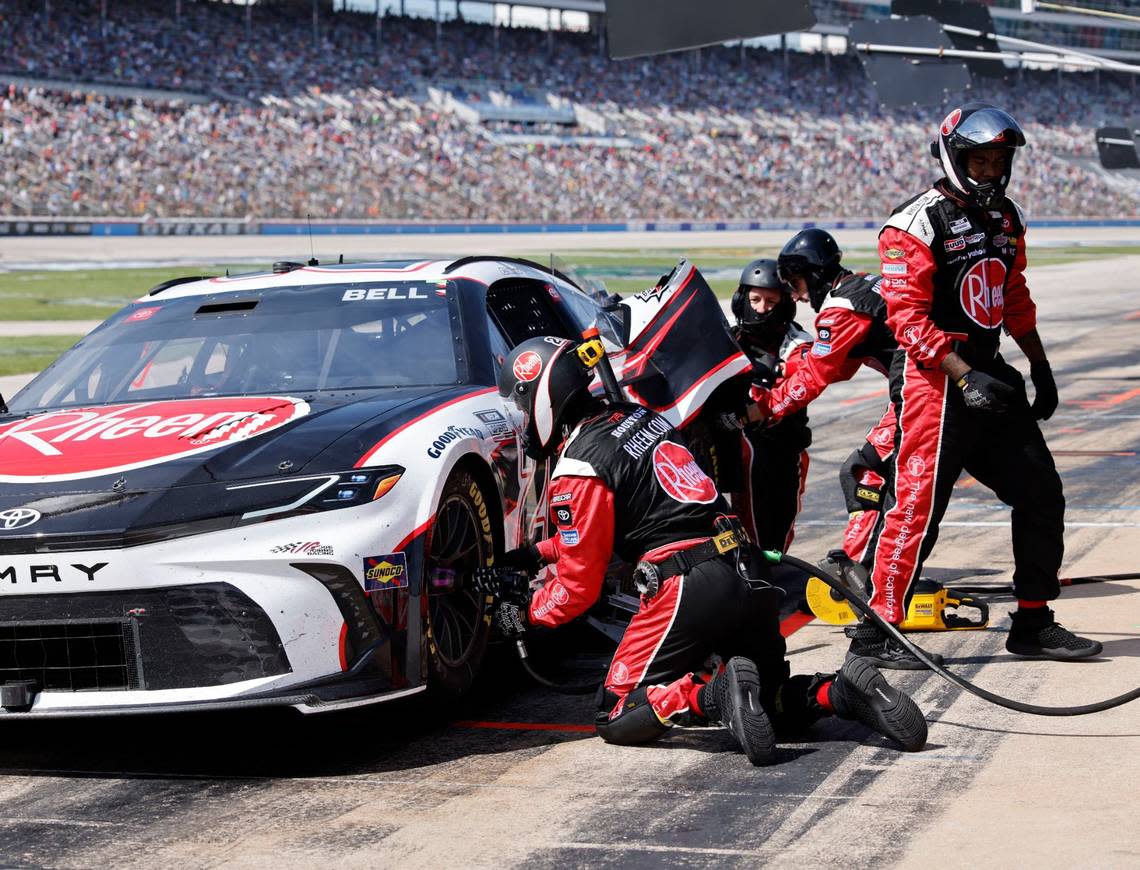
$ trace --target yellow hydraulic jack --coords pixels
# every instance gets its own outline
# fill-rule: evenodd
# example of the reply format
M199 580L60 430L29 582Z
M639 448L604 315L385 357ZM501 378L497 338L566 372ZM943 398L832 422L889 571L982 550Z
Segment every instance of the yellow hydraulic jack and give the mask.
M988 624L989 610L985 602L945 587L932 580L921 579L915 584L906 616L900 627L904 631L933 631L985 629ZM823 622L834 625L844 625L856 622L856 616L850 604L818 577L811 575L806 586L806 600L813 614ZM960 613L963 608L977 611L976 618Z

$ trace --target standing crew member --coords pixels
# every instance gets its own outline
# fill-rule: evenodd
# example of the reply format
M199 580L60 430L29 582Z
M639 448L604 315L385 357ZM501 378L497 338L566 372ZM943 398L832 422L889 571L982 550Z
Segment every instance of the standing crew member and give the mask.
M774 727L801 729L828 712L865 723L910 751L924 746L927 725L913 700L884 681L872 664L851 658L838 675L791 676L778 623L778 592L743 571L745 543L727 515L725 502L668 421L651 410L629 403L612 404L590 395L590 376L573 341L543 336L523 342L506 357L499 379L499 393L514 400L523 414L529 454L558 455L549 487L549 503L558 533L553 538L506 553L499 564L535 572L543 562L555 565L557 575L526 602L503 601L495 612L495 624L506 637L517 637L531 625L555 627L580 616L599 599L606 569L614 553L636 568L642 603L619 644L598 697L597 729L604 741L634 745L656 739L674 725L720 723L729 729L754 765L774 760ZM704 669L714 653L728 664L714 674Z
M888 321L901 345L892 367L891 390L900 423L893 488L888 494L874 557L871 606L891 624L903 621L910 589L934 543L953 486L963 468L1012 508L1013 586L1019 603L1005 647L1015 654L1062 659L1083 658L1100 654L1101 644L1074 635L1058 624L1046 603L1059 595L1058 572L1063 555L1064 501L1061 481L1036 420L1050 418L1058 404L1056 385L1036 328L1035 308L1025 282L1025 225L1021 211L1005 194L1016 149L1026 144L1021 128L1006 112L984 103L968 103L947 115L931 148L946 175L930 189L896 209L881 232L879 244ZM856 625L850 654L874 657L885 667L913 666L872 622ZM1036 398L1030 407L1021 375L997 353L1003 325L1028 358Z
M806 411L801 409L770 426L753 425L745 427L741 441L743 476L740 498L734 497L734 504L753 542L765 550L788 551L794 536L794 522L799 510L809 467L807 448L812 440ZM802 362L810 347L811 337L794 319L796 308L791 289L777 277L777 262L771 259L757 259L745 267L731 301L731 309L736 321L732 334L753 365L752 383L769 389L782 377Z
M880 292L880 277L848 270L841 266L842 253L833 237L821 228L809 228L794 235L779 253L778 276L791 287L798 298L807 299L818 315L815 322L817 337L803 361L771 390L754 391L755 406L749 409L749 418L777 422L800 412L832 383L849 380L865 365L886 375L898 345L887 323L887 310ZM834 573L846 573L854 562L869 562L868 544L878 515L875 497L880 494L894 445L895 411L890 405L867 437L867 443L849 459L839 474L850 518L841 550L829 552L825 566ZM857 486L847 484L854 475Z

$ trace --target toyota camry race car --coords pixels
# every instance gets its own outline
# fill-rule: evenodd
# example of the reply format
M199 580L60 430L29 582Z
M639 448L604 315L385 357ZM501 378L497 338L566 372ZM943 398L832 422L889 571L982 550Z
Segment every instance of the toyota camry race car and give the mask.
M281 704L311 713L386 700L430 689L457 695L472 682L489 638L488 601L468 588L467 577L504 549L546 536L545 469L524 456L519 413L495 388L499 363L511 347L537 334L573 338L597 324L629 396L659 409L679 425L694 423L713 391L749 366L727 334L723 314L697 270L683 261L659 286L621 302L584 288L557 270L510 258L473 258L320 266L279 265L273 272L168 282L110 318L18 393L0 418L0 714L25 718Z

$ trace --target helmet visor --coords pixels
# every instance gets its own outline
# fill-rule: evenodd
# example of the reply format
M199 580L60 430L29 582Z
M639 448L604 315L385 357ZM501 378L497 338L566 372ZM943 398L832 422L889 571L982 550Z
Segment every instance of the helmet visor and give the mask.
M1005 147L1012 148L1025 146L1025 137L1019 125L1008 113L996 108L984 108L972 113L955 128L954 133L959 148L984 147Z

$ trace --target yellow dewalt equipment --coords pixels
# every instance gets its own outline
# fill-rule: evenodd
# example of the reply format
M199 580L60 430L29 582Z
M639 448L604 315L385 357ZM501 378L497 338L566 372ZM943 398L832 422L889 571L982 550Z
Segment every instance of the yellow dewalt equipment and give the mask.
M906 616L900 627L904 631L935 631L985 629L988 624L989 611L986 602L945 587L935 581L923 578L916 582ZM834 625L852 624L857 620L852 606L838 593L817 576L811 576L806 585L806 599L813 614L823 622ZM977 610L977 616L973 617L960 613L963 608ZM860 590L861 597L866 598L865 593Z

